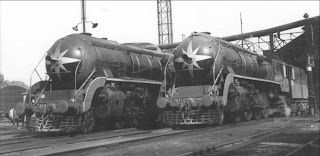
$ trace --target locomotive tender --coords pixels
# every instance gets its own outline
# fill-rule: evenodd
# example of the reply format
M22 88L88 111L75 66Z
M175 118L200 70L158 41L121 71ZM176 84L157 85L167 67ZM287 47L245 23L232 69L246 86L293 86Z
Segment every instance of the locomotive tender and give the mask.
M162 121L167 124L171 125L173 129L180 125L197 124L220 125L224 123L225 115L238 122L242 119L249 121L253 118L258 120L261 118L268 118L269 114L283 113L288 106L302 103L306 104L308 96L307 79L305 71L285 63L279 60L269 58L247 50L241 47L211 36L209 33L198 33L194 32L175 48L173 61L176 73L174 78L173 85L169 86L164 95L158 98L157 105L162 111Z
M55 42L45 55L46 73L50 79L46 81L42 81L38 82L33 85L25 103L17 105L17 112L21 114L26 111L27 117L27 129L38 132L65 132L78 130L83 133L90 133L97 124L107 124L107 122L119 128L123 127L127 123L137 126L147 122L152 124L157 118L156 103L163 77L163 67L161 58L170 56L159 51L140 48L135 46L120 44L110 40L91 37L91 34L71 34Z

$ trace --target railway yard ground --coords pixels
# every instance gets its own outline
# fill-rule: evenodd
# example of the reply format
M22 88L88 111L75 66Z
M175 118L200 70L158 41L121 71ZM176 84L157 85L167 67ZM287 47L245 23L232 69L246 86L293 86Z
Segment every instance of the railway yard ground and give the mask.
M316 116L302 116L286 118L272 118L256 121L226 124L222 126L214 127L207 127L195 129L191 129L187 127L178 130L174 130L168 128L149 130L128 129L105 131L100 131L88 134L72 134L41 136L35 136L29 132L24 128L18 128L6 122L0 122L0 155L90 155L94 156L111 155L165 155L163 156L172 155L219 155L223 156L236 155L244 156L267 155L298 155L319 156L319 133L320 119L318 115Z

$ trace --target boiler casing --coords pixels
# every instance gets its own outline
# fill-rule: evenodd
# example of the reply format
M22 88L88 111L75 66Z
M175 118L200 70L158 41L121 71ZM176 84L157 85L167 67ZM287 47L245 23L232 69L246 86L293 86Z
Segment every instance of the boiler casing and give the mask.
M91 73L95 70L95 76L103 76L120 78L124 77L139 78L143 79L156 80L160 81L162 72L161 71L162 66L159 60L164 55L163 53L126 45L122 45L110 40L100 39L83 34L72 34L57 40L47 53L46 60L46 70L52 80L52 86L54 90L61 89L69 89L74 88L72 81L76 81L77 87L81 85ZM74 76L76 71L76 77Z

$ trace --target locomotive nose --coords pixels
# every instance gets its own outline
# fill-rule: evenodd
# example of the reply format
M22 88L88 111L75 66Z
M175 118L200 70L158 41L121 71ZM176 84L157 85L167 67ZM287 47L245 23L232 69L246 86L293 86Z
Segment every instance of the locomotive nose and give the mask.
M81 56L81 49L75 49L69 44L62 41L64 40L59 40L58 43L54 44L50 50L48 52L46 58L46 65L48 74L52 77L54 77L53 79L57 78L62 81L62 74L67 74L71 72L71 71L75 71L76 65L80 60Z
M188 70L192 78L193 76L194 78L194 71L199 70L203 70L212 59L213 57L213 52L210 46L205 42L206 38L199 36L192 36L182 42L179 47L175 50L174 55L174 60L175 68L178 70L183 71Z

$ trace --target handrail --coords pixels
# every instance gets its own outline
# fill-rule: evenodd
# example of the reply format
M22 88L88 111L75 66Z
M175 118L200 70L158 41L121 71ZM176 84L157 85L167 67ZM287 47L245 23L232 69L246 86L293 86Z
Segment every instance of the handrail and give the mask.
M170 61L173 56L174 49L171 53L170 55L169 53L169 57L165 65L164 69L163 73L164 71L164 81L163 79L162 84L160 88L159 95L160 97L162 93L161 91L163 88L164 86L164 91L166 95L167 78L166 80L166 77L167 67L170 63ZM172 85L175 85L175 81L174 84Z
M32 85L31 87L32 81L32 77L35 71L36 73L37 71L37 74L41 80L42 80L36 69L37 69L37 68L41 62L47 54L47 51L44 55L33 70L31 74L30 80L30 84L29 99L29 103L31 103L31 93Z
M75 89L73 90L77 90L76 84L77 82L77 77L78 69L83 60L87 53L84 53L84 55L82 55L82 57L78 64L77 65L74 75L75 76L75 80L74 78L75 82L74 81L75 84L74 85ZM85 50L86 52L88 50L89 44L88 44Z
M223 65L219 72L216 79L214 81L213 85L209 88L208 92L211 93L214 88L214 87L216 84L218 79L219 79L224 68L224 67Z
M95 68L87 78L85 81L75 93L74 95L78 94L83 87L84 87L87 82L92 76L96 71L96 70Z
M44 87L41 91L39 95L38 94L35 100L35 103L37 103L44 91L47 85L50 81L50 77L49 79L44 86Z

